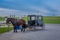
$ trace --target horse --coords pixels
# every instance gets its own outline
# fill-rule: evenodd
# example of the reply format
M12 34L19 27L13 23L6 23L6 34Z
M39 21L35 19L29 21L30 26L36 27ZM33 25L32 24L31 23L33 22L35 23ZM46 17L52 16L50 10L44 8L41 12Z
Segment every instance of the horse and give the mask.
M18 20L14 18L7 18L6 23L7 24L12 23L14 30L14 32L17 32L16 26L18 26L22 25L21 33L22 32L24 32L27 27L25 20L21 19Z

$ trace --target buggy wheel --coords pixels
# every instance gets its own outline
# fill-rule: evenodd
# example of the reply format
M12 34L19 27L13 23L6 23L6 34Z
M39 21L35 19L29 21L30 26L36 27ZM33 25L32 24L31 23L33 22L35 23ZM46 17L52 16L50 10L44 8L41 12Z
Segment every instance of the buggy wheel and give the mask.
M43 23L42 28L42 30L45 30L45 25Z

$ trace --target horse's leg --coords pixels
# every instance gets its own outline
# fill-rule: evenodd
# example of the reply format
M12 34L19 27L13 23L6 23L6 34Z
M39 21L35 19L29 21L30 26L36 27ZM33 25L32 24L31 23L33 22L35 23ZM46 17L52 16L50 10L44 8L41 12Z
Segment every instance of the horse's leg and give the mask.
M17 29L15 29L15 32L17 32Z
M17 32L17 30L15 26L14 28L14 32Z
M21 29L21 33L23 30L24 29Z
M23 27L22 26L21 33L23 31Z
M22 33L22 31L25 32L25 30L27 27L27 25L23 25L21 31Z
M25 30L28 26L26 24L22 27L24 27L23 30L24 28L23 32L25 32Z
M25 28L23 28L22 27L21 32L25 32Z
M23 32L25 32L25 28L24 27Z
M15 27L13 27L14 31L15 33Z
M23 30L24 28L23 32L25 32L25 30L28 26L26 24L22 27L24 27Z
M16 31L17 33L17 28Z

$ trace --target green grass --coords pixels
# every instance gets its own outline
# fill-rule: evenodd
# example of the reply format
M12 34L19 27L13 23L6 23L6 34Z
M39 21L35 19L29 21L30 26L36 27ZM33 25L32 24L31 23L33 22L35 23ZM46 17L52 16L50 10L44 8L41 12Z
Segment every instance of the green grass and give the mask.
M10 28L6 27L2 28L0 26L0 34L3 33L7 32L13 29L12 27L8 27Z
M53 24L60 24L60 16L44 16L44 23Z
M4 21L5 19L5 17L0 17L0 21Z

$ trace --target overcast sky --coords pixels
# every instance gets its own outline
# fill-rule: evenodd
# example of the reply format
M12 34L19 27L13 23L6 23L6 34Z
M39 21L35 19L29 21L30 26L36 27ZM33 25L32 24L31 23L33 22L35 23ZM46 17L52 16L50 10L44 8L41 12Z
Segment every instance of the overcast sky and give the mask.
M7 16L11 14L13 14L14 16L14 14L18 16L22 15L35 14L40 15L38 14L45 16L60 16L60 0L0 0L0 16Z

